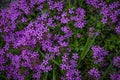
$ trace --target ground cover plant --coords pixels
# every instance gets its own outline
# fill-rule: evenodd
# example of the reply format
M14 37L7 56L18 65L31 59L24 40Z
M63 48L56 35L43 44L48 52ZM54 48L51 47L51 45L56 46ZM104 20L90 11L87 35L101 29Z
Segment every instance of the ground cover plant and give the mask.
M120 80L120 0L18 0L10 3L9 7L1 8L0 13L0 80Z

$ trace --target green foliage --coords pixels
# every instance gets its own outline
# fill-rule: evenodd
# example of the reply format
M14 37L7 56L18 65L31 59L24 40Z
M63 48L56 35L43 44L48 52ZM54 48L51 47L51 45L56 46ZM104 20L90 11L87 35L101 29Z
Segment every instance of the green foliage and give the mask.
M6 76L4 75L6 75L6 71L2 71L0 75L0 80L8 80Z
M5 42L1 34L0 35L0 48L3 48L5 44Z
M104 47L108 50L114 52L114 51L117 52L120 48L120 36L115 35L111 34L111 36L105 40L105 44Z
M18 49L11 48L9 51L13 54L20 54L22 52L20 51L22 50Z
M17 25L16 28L17 31L19 31L23 29L27 26L28 23L26 22L27 23L22 23Z

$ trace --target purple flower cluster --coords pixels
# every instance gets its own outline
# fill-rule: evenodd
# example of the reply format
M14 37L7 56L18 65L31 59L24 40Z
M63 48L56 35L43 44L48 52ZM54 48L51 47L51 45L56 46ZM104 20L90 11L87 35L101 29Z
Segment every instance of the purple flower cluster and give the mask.
M8 58L11 60L11 64L8 64L10 65L6 67L7 73L7 75L8 79L12 79L13 77L13 79L24 80L25 76L27 76L29 73L28 69L29 71L29 69L33 70L36 65L39 61L39 56L37 52L33 52L32 54L29 50L22 50L22 51L20 55L16 55L10 54L12 53L7 54Z
M80 8L77 8L75 12L73 13L77 14L75 16L71 16L71 20L74 20L75 22L74 26L78 27L76 28L81 28L81 29L85 26L86 22L84 19L85 15L85 13L84 9ZM72 12L71 10L70 13Z
M120 3L119 2L115 2L113 3L112 3L108 5L107 4L102 7L101 9L101 13L103 16L102 22L104 23L108 23L109 19L111 19L111 22L116 23L118 21L118 17L117 19L118 15L120 15L120 11L119 6L120 8Z
M119 56L115 56L117 57L114 57L113 63L114 65L115 66L119 68L120 68L120 57Z
M111 23L117 23L119 25L119 21L118 19L120 14L120 7L119 9L120 5L120 2L119 1L108 4L103 0L87 0L86 3L90 5L91 5L97 9L99 8L100 10L100 14L104 15L103 16L102 20L100 21L103 22L104 24L108 24L111 25ZM116 31L119 35L120 29L119 31L119 26L118 26L117 25Z
M6 66L4 66L7 62L8 58L5 57L5 54L4 49L0 49L0 74L1 72L1 71L5 70Z
M7 77L8 79L12 79L12 78L16 80L16 79L19 80L24 80L26 76L30 75L31 73L28 71L30 70L32 71L33 77L34 79L38 80L40 79L40 75L44 72L48 72L48 71L52 70L52 66L50 65L49 64L49 60L53 58L55 56L53 55L47 54L45 55L45 59L44 59L41 61L39 57L40 57L38 53L39 52L32 52L29 50L22 50L21 54L19 55L14 55L10 53L6 55L9 57L7 58L11 60L11 65L10 63L8 67L8 64L5 69L7 72Z
M105 49L99 46L92 46L92 48L91 48L93 52L93 55L94 63L97 64L100 62L104 62L105 61L105 57L108 55L108 51L104 50Z
M79 70L76 69L77 63L77 61L79 57L77 53L75 53L73 54L71 60L69 56L70 56L70 53L64 53L63 57L62 55L62 60L61 69L65 71L66 72L64 77L63 75L61 78L63 80L81 80L81 76Z
M120 80L120 74L118 73L114 73L116 74L111 74L110 76L111 80Z
M52 64L50 64L50 60L56 58L53 56L60 56L63 50L68 48L69 42L68 38L72 37L73 36L73 32L71 28L71 26L74 26L75 28L79 28L81 29L85 27L86 21L84 20L85 16L85 12L84 9L80 8L73 9L73 8L63 11L64 6L64 1L46 0L20 0L9 4L11 5L8 7L10 8L1 9L0 12L0 32L5 42L5 45L1 48L0 49L0 71L6 71L7 78L9 79L20 80L24 80L28 75L32 74L32 78L36 80L40 80L42 74L46 72L48 72L52 70ZM64 65L65 65L70 68L65 69L67 78L67 80L80 80L81 78L79 71L75 68L77 64L78 55L74 53L72 59L69 59L67 63L65 60L63 67L60 69L63 69ZM41 56L39 52L38 53L39 49L45 55L42 59ZM68 24L68 23L74 23L70 26ZM58 34L58 32L62 33L64 34ZM15 50L19 50L15 52L12 51Z
M48 0L48 4L50 8L50 10L58 9L57 10L58 12L62 11L63 7L63 1L60 1L56 2L52 0Z
M105 5L105 4L104 0L86 0L86 3L93 6L98 9L99 8Z
M100 80L100 74L98 70L99 69L93 68L88 71L89 76L95 80Z
M34 70L33 73L34 71L33 78L39 80L40 80L41 76L41 75L43 72L47 72L52 70L52 65L49 64L49 61L54 58L54 55L50 54L46 54L45 57L46 58L41 61L41 64L36 64L33 70Z

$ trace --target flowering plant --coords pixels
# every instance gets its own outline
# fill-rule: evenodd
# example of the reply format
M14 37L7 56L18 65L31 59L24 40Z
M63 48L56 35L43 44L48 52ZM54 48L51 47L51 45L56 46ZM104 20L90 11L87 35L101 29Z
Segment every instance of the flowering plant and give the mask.
M119 71L120 65L120 26L120 2L116 0L114 2L109 0L77 0L73 1L69 0L20 0L10 3L9 7L3 8L0 11L0 79L3 80L12 80L10 79L17 80L86 80L90 79L95 80L120 80L120 69Z

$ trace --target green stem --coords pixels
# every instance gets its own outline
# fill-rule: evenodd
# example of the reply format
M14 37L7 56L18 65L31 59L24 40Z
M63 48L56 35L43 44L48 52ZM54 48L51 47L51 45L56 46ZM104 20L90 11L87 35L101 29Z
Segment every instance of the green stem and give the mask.
M45 73L45 77L44 80L47 80L48 74L49 73Z
M56 80L55 73L56 68L54 66L53 73L53 79L51 80Z

